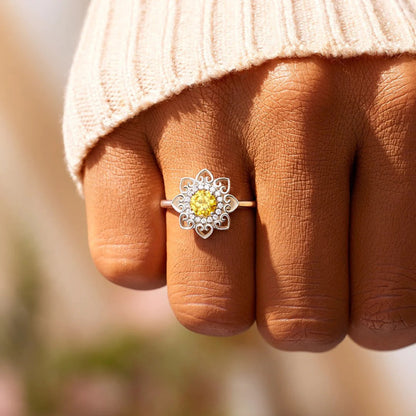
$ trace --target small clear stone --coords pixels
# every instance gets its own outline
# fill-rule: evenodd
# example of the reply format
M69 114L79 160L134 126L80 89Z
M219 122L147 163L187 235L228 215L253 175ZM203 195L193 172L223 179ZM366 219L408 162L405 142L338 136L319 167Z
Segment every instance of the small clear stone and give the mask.
M202 184L199 184L198 187L198 189L202 190L204 188Z
M223 204L222 203L218 203L217 207L218 205L218 208L222 209L220 208L223 208Z
M217 220L218 219L218 215L215 214L212 216L214 220Z
M195 218L195 214L190 214L190 218L193 219Z
M197 223L201 221L201 218L200 217L196 217L195 220L196 224Z
M205 224L207 221L207 219L206 218L202 218L201 221L201 223Z
M207 220L208 223L210 223L214 220L213 219L212 217L208 217Z
M187 195L184 199L185 202L189 202L190 201L190 197L188 196Z
M220 202L222 202L223 199L220 195L218 198L217 196L217 201Z
M214 193L216 189L214 186L211 186L210 191L212 193Z
M203 187L207 190L209 190L210 187L209 184L207 184Z
M190 198L194 193L194 191L193 190L189 190L187 193L187 194Z
M192 213L191 212L191 210L189 207L188 210L187 208L185 212L188 214Z
M215 213L218 215L222 214L221 213L221 210L220 209L216 209Z
M221 195L221 192L217 190L215 193L215 197L216 195L217 197Z

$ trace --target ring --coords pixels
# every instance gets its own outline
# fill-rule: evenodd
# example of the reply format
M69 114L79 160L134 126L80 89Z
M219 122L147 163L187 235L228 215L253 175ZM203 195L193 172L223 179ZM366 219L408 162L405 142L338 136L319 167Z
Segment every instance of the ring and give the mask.
M211 236L214 230L228 230L230 227L230 218L229 214L239 207L256 207L256 201L240 201L234 196L229 193L230 189L230 179L225 177L214 178L211 172L207 169L202 169L195 178L187 177L181 178L179 187L181 192L171 200L162 200L160 204L161 208L172 208L179 213L179 224L182 229L194 229L199 236L205 239Z

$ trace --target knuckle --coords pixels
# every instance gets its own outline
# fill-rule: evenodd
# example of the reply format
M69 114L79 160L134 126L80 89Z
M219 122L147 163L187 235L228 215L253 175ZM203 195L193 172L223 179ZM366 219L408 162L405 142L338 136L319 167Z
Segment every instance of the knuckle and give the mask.
M149 247L147 244L133 243L95 243L90 244L90 252L95 265L99 272L109 281L118 285L134 289L152 289L160 287L165 284L165 278L160 266L161 263L157 261L158 256L149 254Z
M379 267L372 281L371 288L361 288L362 293L359 304L353 306L351 321L351 336L358 344L369 348L382 349L394 349L407 345L409 338L416 335L416 272L402 268L383 265Z
M169 301L177 319L186 328L194 332L207 335L220 336L228 336L235 335L244 331L252 325L253 321L253 315L251 310L247 306L236 303L236 300L227 294L215 292L211 284L205 285L199 281L197 282L188 282L181 284L177 283L168 285Z
M306 317L306 312L304 317L285 317L274 313L270 314L261 322L257 323L259 331L265 340L271 345L279 349L295 351L314 351L316 352L329 350L342 341L346 334L346 325L341 323L339 319L332 317Z
M377 107L381 109L381 111L415 115L414 114L416 103L416 66L414 60L404 60L406 61L391 66L381 78L378 88L378 95L376 101Z
M356 326L361 326L371 331L375 334L380 333L392 332L409 328L416 327L416 273L411 271L388 266L383 266L384 271L371 279L372 283L371 287L363 294L364 297L362 302L354 313L353 320Z
M230 317L227 312L215 305L211 304L202 305L204 304L196 305L183 304L181 305L172 305L177 319L183 326L193 332L206 335L215 336L229 336L236 335L245 331L251 326L252 322L240 319Z
M328 61L314 58L304 60L294 60L279 62L268 74L253 102L246 134L250 143L248 151L259 172L272 174L277 169L271 167L282 160L292 168L298 167L306 175L305 165L316 166L325 161L326 155L339 155L339 146L335 147L330 146L325 134L326 129L338 128L342 119L346 117L344 111L346 98L336 81L335 66Z
M325 107L334 97L334 83L330 82L333 70L330 64L324 60L314 57L300 60L294 59L288 62L281 62L272 69L269 73L263 85L261 97L263 109L269 112L271 111L282 119L289 117L293 120L295 116L304 117L305 108L310 109L310 108Z
M309 318L296 318L289 321L286 319L279 319L264 325L258 325L259 331L265 340L272 346L278 349L294 351L311 351L315 352L328 351L340 343L345 336L345 331L341 329L333 323Z
M384 143L386 155L397 168L400 173L407 173L401 169L408 167L403 161L409 156L416 157L416 144L414 138L414 115L416 111L416 68L415 61L400 63L392 66L384 73L379 82L375 99L370 112L370 121L377 133L380 132L381 136L386 138Z
M386 302L381 297L378 302L374 302L358 319L358 325L373 332L375 335L379 334L393 333L399 330L407 329L416 327L416 317L412 306L405 306L393 307Z

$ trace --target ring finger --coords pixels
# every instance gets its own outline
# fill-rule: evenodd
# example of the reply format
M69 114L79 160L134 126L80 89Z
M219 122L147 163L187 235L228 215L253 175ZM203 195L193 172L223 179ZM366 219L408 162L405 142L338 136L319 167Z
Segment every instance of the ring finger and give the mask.
M173 210L168 210L166 215L167 239L167 281L169 301L177 318L185 327L196 332L212 335L232 335L247 329L254 322L254 236L255 228L254 211L242 208L231 214L230 228L226 231L215 230L209 238L204 239L197 235L194 230L184 230L179 227L178 214ZM253 198L250 188L248 175L239 140L227 125L227 106L223 97L227 94L216 94L216 86L210 83L210 95L204 94L204 87L195 88L184 92L172 100L155 107L151 112L152 126L149 130L149 135L164 178L166 199L171 199L179 193L179 185L182 177L195 177L201 169L206 168L210 170L215 178L228 177L231 181L231 193L240 200Z

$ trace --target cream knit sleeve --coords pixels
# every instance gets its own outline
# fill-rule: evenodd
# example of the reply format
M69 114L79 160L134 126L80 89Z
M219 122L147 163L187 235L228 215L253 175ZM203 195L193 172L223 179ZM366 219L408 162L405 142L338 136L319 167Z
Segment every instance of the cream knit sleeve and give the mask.
M302 57L314 54L329 56L347 57L365 53L390 55L403 52L416 53L416 0L92 0L89 9L71 71L66 93L63 128L66 159L70 173L82 194L81 177L83 162L90 149L103 137L125 120L191 85L204 82L236 70L242 70L276 57Z

